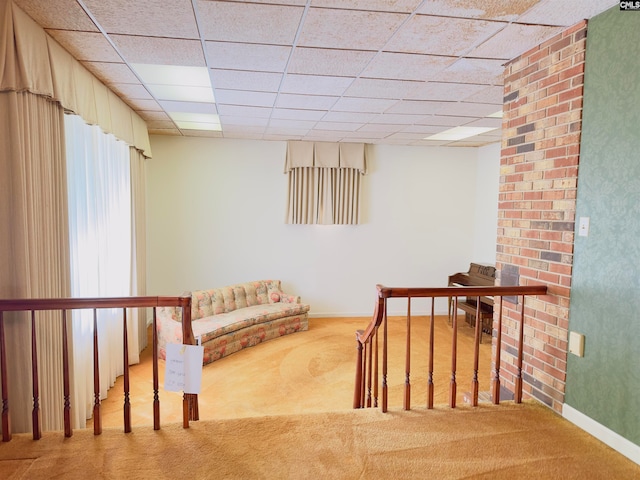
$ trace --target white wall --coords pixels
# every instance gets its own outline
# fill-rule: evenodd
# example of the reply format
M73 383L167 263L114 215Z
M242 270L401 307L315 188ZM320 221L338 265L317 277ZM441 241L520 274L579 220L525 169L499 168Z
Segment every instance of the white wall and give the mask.
M476 208L473 257L475 262L480 263L495 264L496 260L498 209L500 164L499 160L501 146L499 142L478 149L478 165L476 183Z
M287 185L283 172L286 142L275 142L151 136L154 157L147 164L148 226L148 294L178 294L188 290L218 287L234 283L267 278L281 278L285 291L300 295L311 307L312 316L369 316L373 313L376 283L392 286L445 286L449 274L466 269L476 255L490 259L495 250L495 225L490 230L491 238L481 241L490 245L486 252L478 252L476 205L484 202L484 194L477 191L479 149L383 146L370 146L368 152L368 173L363 180L362 225L354 226L288 225L284 223ZM426 311L428 306L417 303L411 306L414 312ZM392 310L402 312L407 308L404 304L392 304ZM483 164L489 163L489 152L483 152ZM437 312L446 312L443 304L436 307ZM499 163L499 151L493 161Z

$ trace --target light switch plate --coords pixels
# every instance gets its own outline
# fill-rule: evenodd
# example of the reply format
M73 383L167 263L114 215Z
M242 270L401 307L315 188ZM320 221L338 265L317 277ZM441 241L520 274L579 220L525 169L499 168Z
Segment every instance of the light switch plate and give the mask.
M569 332L569 352L579 357L584 357L584 344L585 336L576 332Z
M589 217L580 217L579 220L579 224L578 235L581 236L588 236L589 232L589 225L590 221Z

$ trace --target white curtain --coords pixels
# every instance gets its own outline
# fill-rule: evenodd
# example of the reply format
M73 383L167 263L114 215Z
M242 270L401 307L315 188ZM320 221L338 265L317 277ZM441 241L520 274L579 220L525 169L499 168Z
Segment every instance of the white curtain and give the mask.
M286 217L286 223L293 224L360 224L360 212L361 176L366 173L365 144L288 141L285 171L288 175L288 199Z
M99 127L86 125L81 118L74 115L65 115L69 208L71 272L71 289L73 297L108 297L129 296L131 292L132 264L132 201L129 145L103 132ZM93 383L93 311L74 312L73 324L74 406L75 420L81 427L91 415L94 400ZM117 377L124 372L123 349L123 310L100 310L98 316L100 394L103 399ZM138 363L138 324L128 319L130 363Z

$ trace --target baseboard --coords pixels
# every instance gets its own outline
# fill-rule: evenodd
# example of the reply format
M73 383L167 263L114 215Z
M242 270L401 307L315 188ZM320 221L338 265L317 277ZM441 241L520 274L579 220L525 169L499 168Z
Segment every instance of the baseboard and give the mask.
M620 453L634 462L640 465L640 446L635 444L572 407L566 404L563 405L562 416L569 421Z

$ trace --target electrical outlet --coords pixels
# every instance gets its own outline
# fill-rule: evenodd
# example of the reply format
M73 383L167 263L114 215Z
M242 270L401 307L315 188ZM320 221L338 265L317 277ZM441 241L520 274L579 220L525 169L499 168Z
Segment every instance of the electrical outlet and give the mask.
M584 348L585 336L576 332L569 332L569 352L579 357L584 357Z

